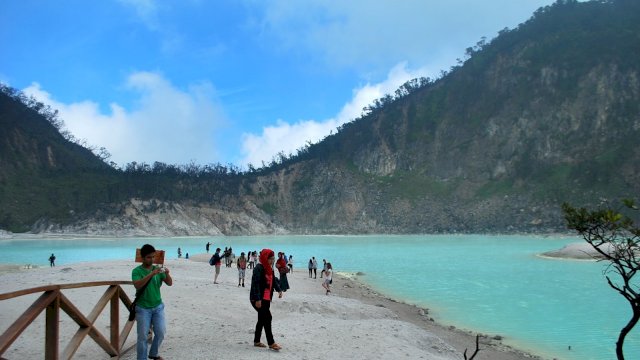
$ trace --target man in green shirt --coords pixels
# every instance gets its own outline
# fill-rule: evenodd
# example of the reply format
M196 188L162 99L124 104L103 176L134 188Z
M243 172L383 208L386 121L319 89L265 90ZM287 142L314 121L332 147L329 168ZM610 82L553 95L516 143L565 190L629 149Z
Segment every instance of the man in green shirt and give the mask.
M136 310L137 332L137 360L147 360L147 338L151 325L153 325L154 336L150 350L148 353L148 359L163 360L158 354L159 348L164 338L166 327L166 323L164 313L164 305L161 298L160 289L163 282L171 287L173 281L168 268L165 267L161 268L153 265L153 262L156 250L152 245L146 244L141 248L142 265L133 269L132 274L133 284L137 290L142 288L148 283L143 292L137 297Z

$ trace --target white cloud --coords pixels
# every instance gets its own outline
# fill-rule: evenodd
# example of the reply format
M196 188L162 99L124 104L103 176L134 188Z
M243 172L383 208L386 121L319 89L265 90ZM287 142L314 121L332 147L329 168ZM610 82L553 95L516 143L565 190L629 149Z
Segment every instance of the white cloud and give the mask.
M554 0L501 0L481 1L459 0L435 1L413 0L375 0L326 1L322 0L294 1L280 0L264 2L247 0L257 9L262 8L257 21L261 34L286 51L293 49L304 49L328 66L344 67L356 69L362 73L383 71L399 61L406 61L412 66L438 66L437 70L445 70L455 63L455 59L464 56L464 49L474 45L483 35L491 39L504 27L513 27L529 18L538 7L551 4Z
M173 12L171 3L165 2L159 2L156 0L119 0L120 3L134 11L138 20L145 25L147 29L159 35L157 39L160 44L160 49L165 53L179 54L182 51L185 44L185 38L183 34L175 29L171 16L166 16ZM181 7L185 3L180 3Z
M110 104L110 113L102 113L97 103L89 101L67 104L57 101L36 82L22 91L26 94L33 96L40 101L57 109L68 130L77 138L86 140L89 145L106 148L112 155L111 160L120 165L133 161L151 163L158 161L174 164L184 164L192 160L198 163L207 163L216 162L217 155L213 140L214 130L225 120L220 105L214 100L214 88L208 83L192 85L186 91L178 89L160 75L147 72L139 72L130 75L125 86L137 96L135 109L128 110L115 103Z
M247 133L243 134L241 153L243 157L241 165L250 164L260 167L263 161L268 164L280 151L286 154L292 154L309 142L315 143L321 140L341 125L361 116L363 107L372 104L374 100L382 97L387 94L393 94L398 87L411 79L423 76L433 76L424 68L408 71L406 63L401 63L392 68L384 81L376 84L367 84L354 90L352 99L345 105L335 117L319 121L315 120L302 120L292 124L280 119L276 121L275 125L264 127L260 135Z
M158 26L158 8L157 4L155 0L118 0L122 3L127 6L132 7L135 11L137 15L144 24L153 30L157 30Z

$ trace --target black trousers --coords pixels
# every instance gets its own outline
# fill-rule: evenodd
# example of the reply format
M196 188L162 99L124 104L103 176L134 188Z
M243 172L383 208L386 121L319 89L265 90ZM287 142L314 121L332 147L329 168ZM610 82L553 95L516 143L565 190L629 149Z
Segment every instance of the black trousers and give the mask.
M262 329L264 328L267 341L268 345L272 345L275 342L273 337L271 325L272 321L272 316L270 312L270 301L262 300L261 302L261 306L258 310L255 305L255 302L251 302L252 306L257 311L258 315L258 320L256 324L254 339L254 343L260 342L261 337L262 333Z

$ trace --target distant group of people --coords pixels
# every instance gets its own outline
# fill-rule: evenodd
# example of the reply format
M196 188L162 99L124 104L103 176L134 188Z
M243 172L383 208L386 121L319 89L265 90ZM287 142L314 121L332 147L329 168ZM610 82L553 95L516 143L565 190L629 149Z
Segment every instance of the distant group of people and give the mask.
M224 259L226 267L230 267L234 260L235 256L233 252L232 248L226 248L225 246L225 250L222 254L220 248L216 248L215 252L209 261L210 265L215 267L214 284L218 284L217 280L220 273L220 270L223 259ZM240 257L237 259L236 263L239 273L239 281L238 286L244 286L245 271L247 267L253 268L253 264L255 255L254 251L249 257L249 259L246 258L244 252L242 252ZM211 243L207 243L207 250L209 247Z
M331 293L332 275L333 272L331 263L326 261L326 259L323 259L323 268L321 272L321 280L324 276L324 280L322 284L326 291L326 295L329 295ZM308 266L309 278L317 279L317 271L318 265L315 256L309 259Z
M278 298L282 298L284 292L291 288L287 277L293 270L293 256L280 251L276 254L273 250L266 248L259 252L255 251L241 252L239 257L235 257L233 250L229 246L224 252L218 247L208 262L215 267L214 284L218 284L218 279L223 259L228 268L235 262L238 272L238 287L245 287L245 275L247 269L252 269L249 297L250 303L258 315L254 335L254 346L276 350L281 350L281 346L275 342L271 326L272 318L270 307L274 297L274 292L278 292ZM163 283L171 287L173 281L168 268L154 265L155 249L152 245L146 244L141 248L142 264L132 270L133 283L137 291L135 301L135 318L137 322L138 339L136 344L138 359L163 360L158 353L166 332L166 323L164 313L164 305L161 298L160 289ZM325 279L322 285L326 290L326 295L330 294L330 287L332 280L332 267L330 263L323 259L323 269L320 276ZM316 278L317 264L313 256L309 262L309 277ZM147 339L151 326L154 334L150 349L148 348ZM261 343L263 329L266 336L267 344ZM52 253L50 258L51 266L54 266L55 257ZM207 242L206 246L207 254L211 247L211 243ZM181 249L178 247L178 257L181 257Z
M180 247L178 247L177 252L178 254L178 258L181 258L182 256L182 252ZM188 251L185 255L185 259L189 259L189 254Z

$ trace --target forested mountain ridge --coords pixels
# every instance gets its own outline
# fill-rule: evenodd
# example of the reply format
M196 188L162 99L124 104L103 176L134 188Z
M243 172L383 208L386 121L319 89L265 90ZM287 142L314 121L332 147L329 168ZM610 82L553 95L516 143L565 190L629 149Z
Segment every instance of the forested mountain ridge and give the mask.
M66 139L50 121L42 114L46 111L54 119L53 113L39 104L28 107L16 96L10 96L6 93L7 88L3 88L0 99L0 229L13 230L25 230L38 218L66 219L76 211L95 211L95 203L99 198L97 189L91 183L96 176L105 179L116 176L116 171L103 162L89 150ZM60 206L61 201L67 206Z
M272 233L277 232L310 233L558 232L564 229L560 206L563 201L584 204L637 195L640 188L640 61L640 5L632 0L586 2L562 1L538 10L531 19L512 30L503 30L497 38L467 49L467 58L437 80L419 80L372 105L362 117L342 126L337 133L267 167L243 173L213 170L195 176L161 165L113 171L95 157L87 164L75 157L60 173L79 183L61 184L55 191L43 185L54 173L38 171L32 166L27 173L15 170L35 156L41 165L47 163L41 145L25 152L3 146L9 137L0 134L0 162L11 153L16 159L9 168L0 167L0 201L23 205L25 199L42 204L30 213L26 206L0 208L0 228L23 231L37 222L36 231L47 231L183 235ZM6 122L5 102L0 108L0 126L11 129L17 125ZM26 173L43 181L20 183ZM49 138L41 137L34 141L49 142Z
M297 164L300 180L282 188L281 199L292 199L283 212L287 222L299 224L295 231L307 230L307 218L316 221L310 229L318 226L340 232L347 230L395 232L445 232L558 231L564 228L559 206L562 202L591 203L638 194L640 167L639 133L640 125L640 6L634 1L582 2L564 1L539 10L531 19L514 30L504 31L493 41L468 50L469 58L442 78L373 110L369 115L343 126L339 132L308 150L310 161ZM295 199L320 199L315 204Z

